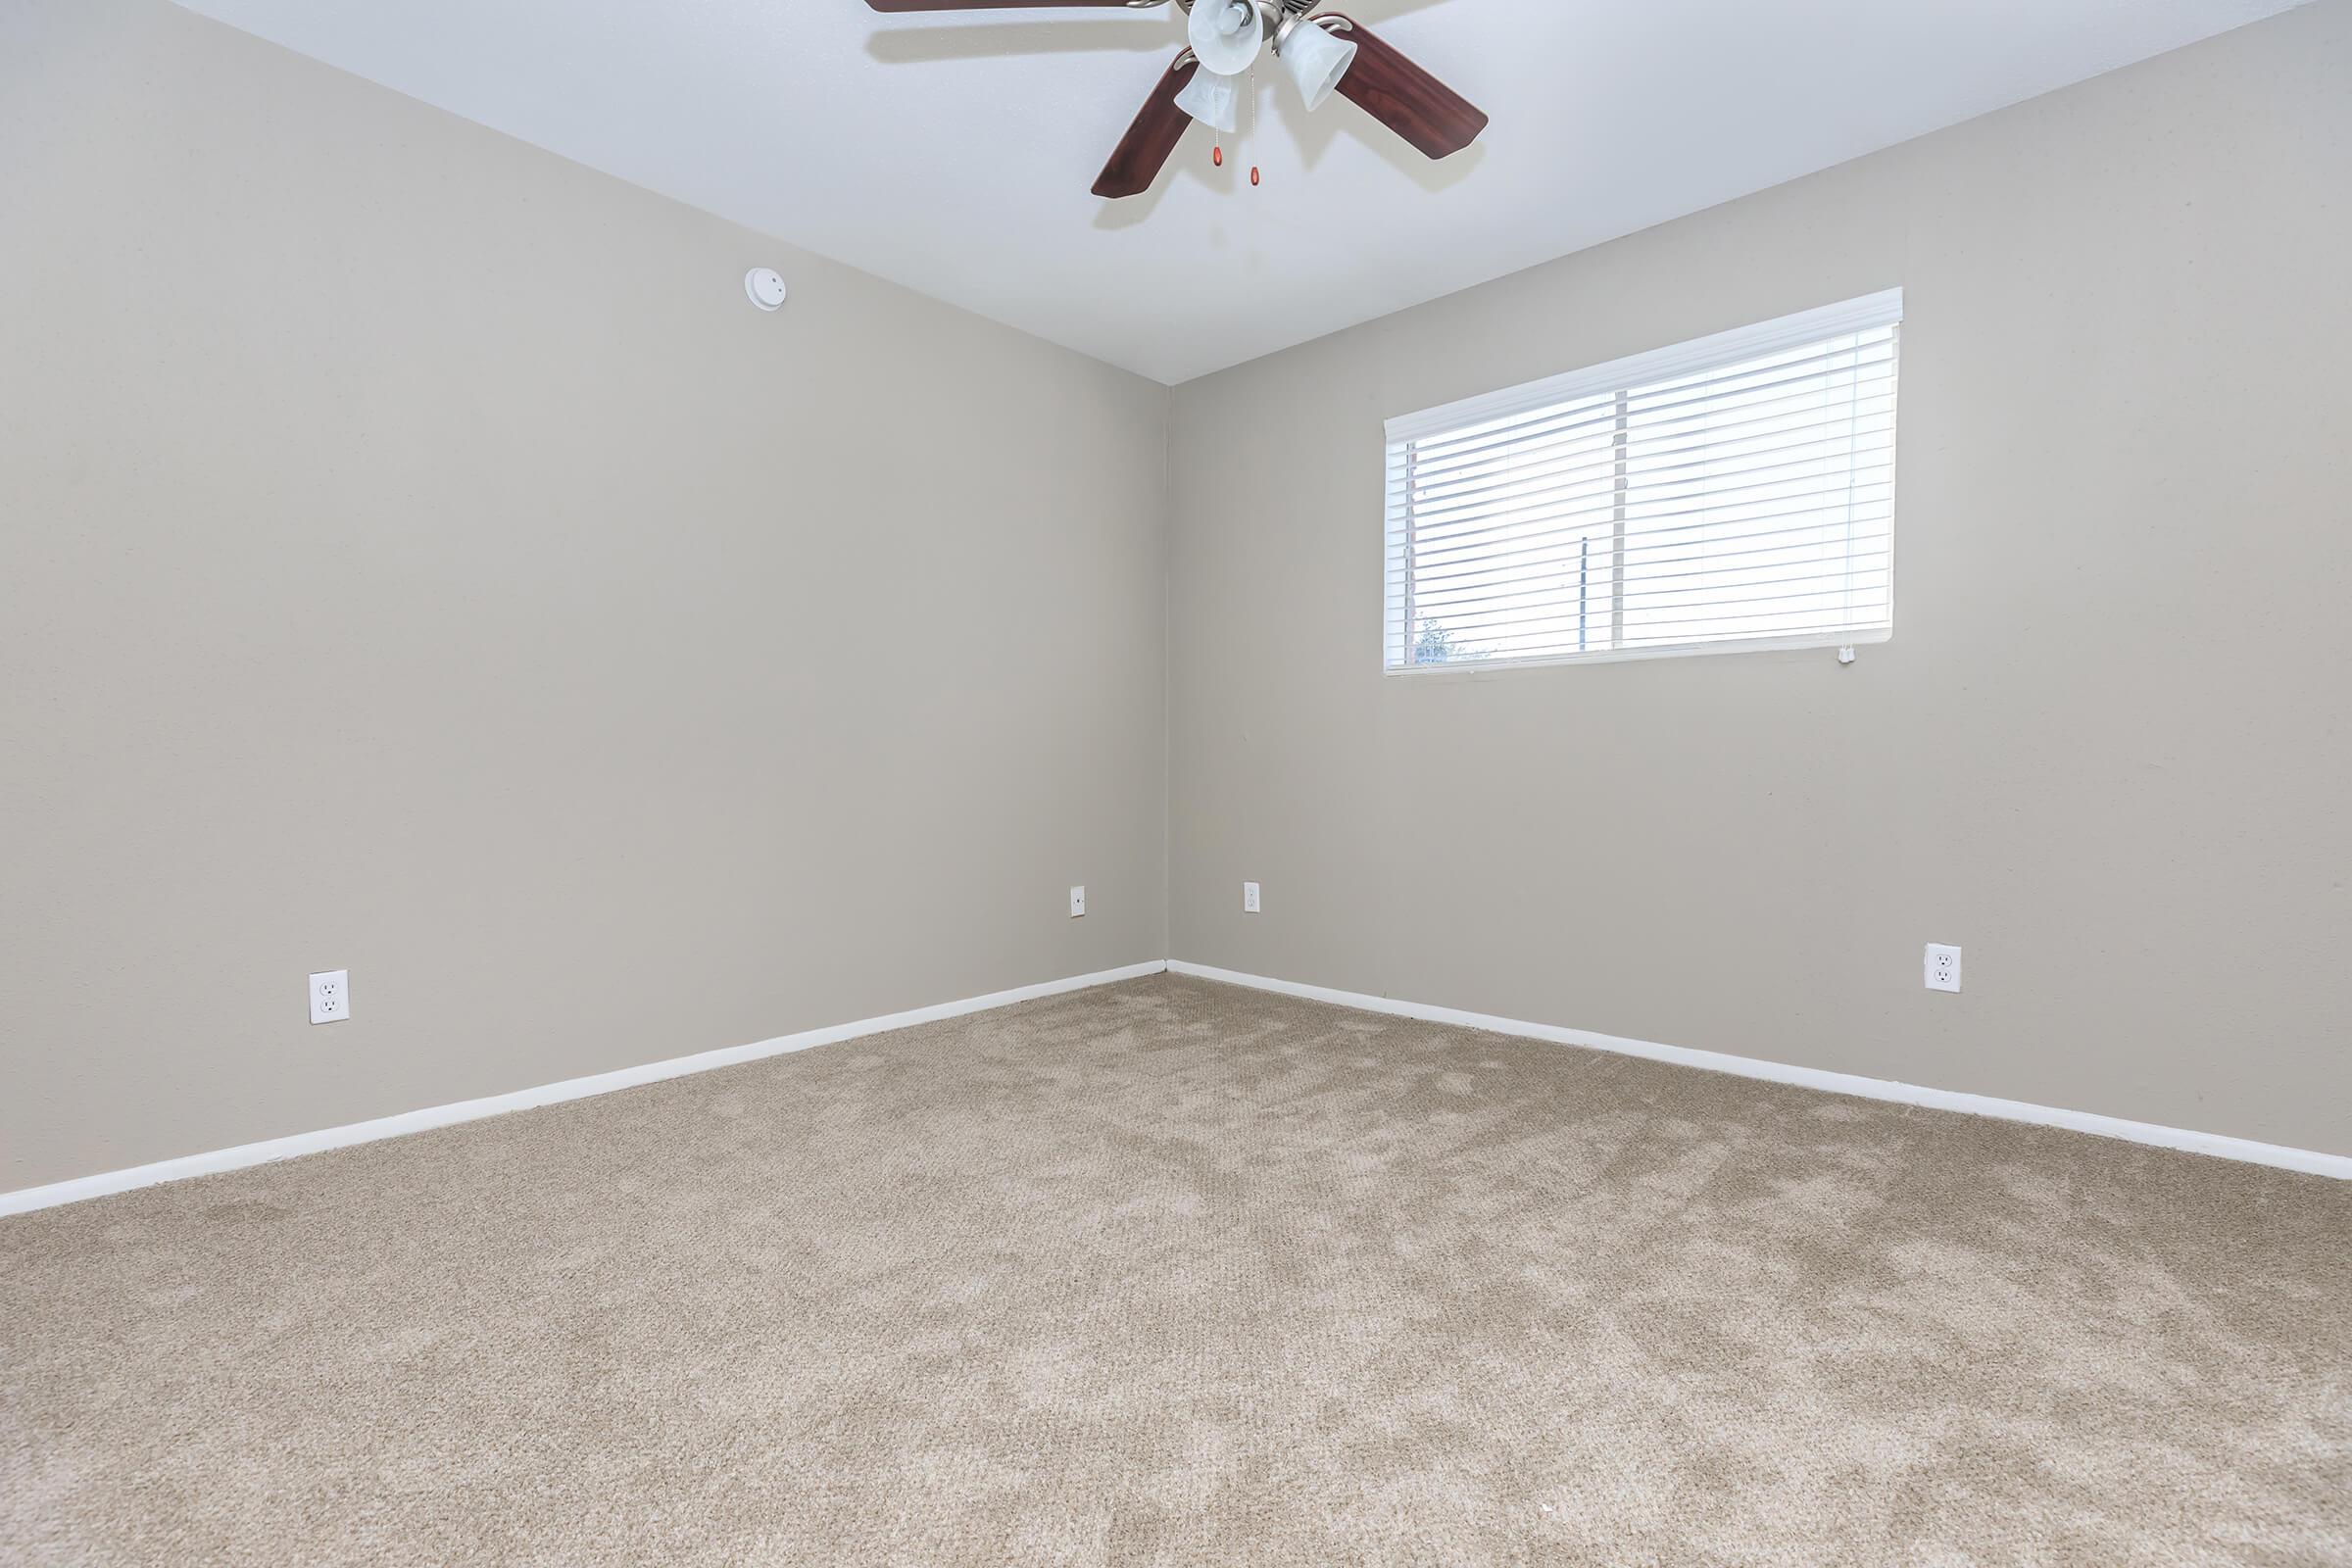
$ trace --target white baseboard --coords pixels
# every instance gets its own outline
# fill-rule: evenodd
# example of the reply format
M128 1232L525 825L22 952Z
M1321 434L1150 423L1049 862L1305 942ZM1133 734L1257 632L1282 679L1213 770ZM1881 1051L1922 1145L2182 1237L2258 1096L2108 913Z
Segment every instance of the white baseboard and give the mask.
M2207 1155L2342 1179L2352 1179L2352 1155L2332 1154L2078 1111L1606 1035L1248 974L1171 958L1165 967L1171 972L1371 1011L1592 1049L1756 1079L1876 1100L2060 1128Z
M1875 1100L1995 1117L2342 1179L2352 1179L2351 1157L2041 1105L1618 1037L1259 976L1174 959L1150 961L933 1005L499 1095L2 1194L0 1217L153 1185L230 1170L564 1102L1041 998L1167 971L1377 1012L1519 1036Z
M360 1123L202 1153L0 1195L0 1217L140 1188L462 1123L523 1109L612 1093L628 1088L1054 995L1163 972L1165 961L1153 960L794 1034L490 1097L402 1113Z

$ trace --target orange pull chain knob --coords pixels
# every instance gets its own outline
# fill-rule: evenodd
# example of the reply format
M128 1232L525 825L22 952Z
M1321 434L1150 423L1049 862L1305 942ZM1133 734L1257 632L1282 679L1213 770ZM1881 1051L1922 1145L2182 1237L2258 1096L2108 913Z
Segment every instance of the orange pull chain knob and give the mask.
M1224 157L1221 145L1215 145L1212 150L1212 158L1214 166L1221 168L1224 162Z
M1260 172L1256 166L1252 166L1250 172L1250 182L1253 187L1260 185Z

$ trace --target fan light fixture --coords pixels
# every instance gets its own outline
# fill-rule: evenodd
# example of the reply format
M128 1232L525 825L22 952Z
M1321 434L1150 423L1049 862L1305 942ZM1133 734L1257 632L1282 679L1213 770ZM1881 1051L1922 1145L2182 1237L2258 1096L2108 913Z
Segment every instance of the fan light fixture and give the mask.
M1187 31L1197 69L1175 100L1176 107L1195 120L1229 134L1238 131L1243 77L1265 46L1269 16L1254 0L1192 0ZM1311 113L1325 105L1356 59L1358 44L1339 38L1331 28L1352 26L1345 18L1307 18L1304 4L1283 5L1273 25L1272 48Z
M1319 109L1328 101L1353 63L1359 48L1355 43L1342 40L1316 21L1297 21L1286 26L1275 42L1276 55L1300 93L1309 112Z
M1202 67L1195 69L1190 79L1175 99L1175 105L1193 119L1230 135L1239 129L1240 77L1211 72Z
M1264 20L1255 4L1243 0L1196 0L1188 24L1188 38L1202 71L1233 77L1247 71L1255 60L1263 44L1265 33Z

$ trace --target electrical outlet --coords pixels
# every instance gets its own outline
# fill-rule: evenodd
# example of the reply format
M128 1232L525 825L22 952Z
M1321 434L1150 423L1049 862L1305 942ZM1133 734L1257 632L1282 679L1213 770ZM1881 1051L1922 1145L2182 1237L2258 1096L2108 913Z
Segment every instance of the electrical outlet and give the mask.
M1962 950L1955 946L1929 944L1925 951L1925 984L1929 990L1956 993L1962 990Z
M311 974L310 979L310 1021L314 1024L347 1020L350 1014L349 980L347 969Z
M1260 885L1252 880L1243 883L1243 908L1246 913L1261 913L1261 902Z
M1086 890L1084 885L1072 887L1069 892L1069 913L1072 918L1083 917L1086 913Z

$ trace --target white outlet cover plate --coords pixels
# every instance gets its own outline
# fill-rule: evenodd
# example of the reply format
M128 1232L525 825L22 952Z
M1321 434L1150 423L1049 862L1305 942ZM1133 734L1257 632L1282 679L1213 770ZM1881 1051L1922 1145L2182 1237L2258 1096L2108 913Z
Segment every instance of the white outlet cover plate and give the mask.
M1260 885L1255 882L1245 882L1243 886L1243 906L1245 913L1261 913L1261 902Z
M1961 948L1930 943L1925 949L1925 981L1928 989L1954 993L1961 992Z
M328 971L310 975L310 1021L314 1024L347 1020L350 1014L349 977L347 970Z
M1071 887L1069 894L1070 916L1074 918L1083 917L1086 913L1086 888L1082 885Z

